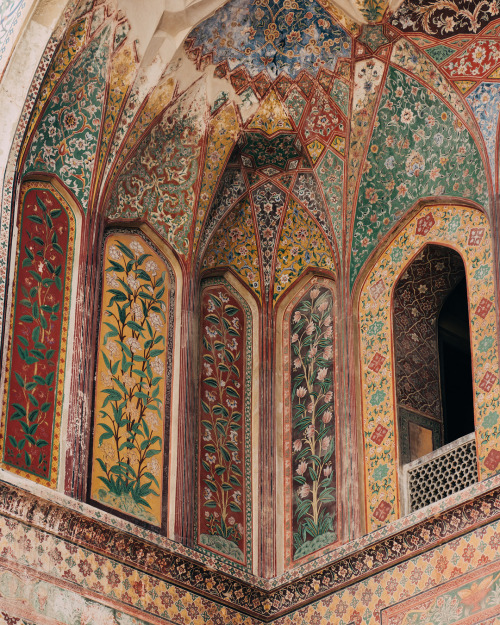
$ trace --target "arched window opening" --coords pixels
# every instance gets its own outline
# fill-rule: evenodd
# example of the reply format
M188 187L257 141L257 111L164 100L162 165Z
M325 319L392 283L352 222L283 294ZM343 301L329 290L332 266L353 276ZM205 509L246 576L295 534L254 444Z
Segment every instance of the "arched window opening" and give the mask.
M472 359L470 341L469 318L466 280L465 276L455 287L447 297L441 309L438 322L439 355L440 365L441 389L443 420L443 432L444 444L450 443L474 431L474 414L472 376Z
M394 309L393 318L396 373L396 389L401 460L403 464L413 461L472 431L474 427L471 358L466 281L464 264L459 254L450 248L429 244L413 260L398 280L394 290Z

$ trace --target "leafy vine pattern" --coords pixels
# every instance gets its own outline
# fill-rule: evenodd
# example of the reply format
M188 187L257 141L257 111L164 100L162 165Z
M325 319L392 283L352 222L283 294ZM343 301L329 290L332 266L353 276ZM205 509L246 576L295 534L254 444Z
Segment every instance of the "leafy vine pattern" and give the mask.
M314 285L294 310L291 322L291 348L293 370L291 378L294 488L293 507L293 526L294 559L298 559L336 540L335 525L336 509L335 462L335 426L333 396L333 300L331 291L325 287Z
M101 322L101 345L96 396L96 431L94 435L94 465L92 496L100 502L157 525L161 524L162 459L164 429L162 421L164 412L166 339L168 280L164 262L136 235L120 235L120 238L107 239L105 281L107 287Z
M13 335L13 348L11 354L13 375L11 379L7 411L8 415L4 453L4 462L47 480L51 480L52 466L52 447L56 416L61 410L56 411L58 358L59 346L63 324L64 290L66 275L66 254L72 256L68 248L69 224L68 217L59 203L51 193L37 189L28 192L24 204L22 221Z
M201 404L202 415L200 436L201 458L202 515L201 524L203 543L238 559L243 560L242 548L244 537L244 487L242 461L244 457L243 442L244 433L242 377L245 365L242 336L245 330L245 320L243 312L234 297L224 288L217 287L205 290L203 301L202 371L201 384L202 395Z

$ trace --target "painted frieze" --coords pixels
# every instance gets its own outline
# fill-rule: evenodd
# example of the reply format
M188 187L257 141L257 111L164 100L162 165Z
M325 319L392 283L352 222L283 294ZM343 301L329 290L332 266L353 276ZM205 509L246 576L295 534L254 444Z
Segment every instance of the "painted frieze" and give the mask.
M351 222L351 214L354 209L354 200L356 188L362 168L363 156L371 131L371 126L385 70L385 65L381 60L374 58L357 62L354 67L354 78L351 120L350 127L347 191L348 195L347 207L347 221Z
M53 94L34 134L33 141L27 156L25 172L39 171L55 173L75 195L81 203L83 210L87 211L95 159L98 149L98 143L104 96L106 88L106 70L109 48L110 29L108 25L81 53L70 70L66 73Z
M105 243L103 260L100 331L99 337L95 394L93 452L91 472L91 497L93 501L158 527L162 526L162 500L165 476L164 460L168 449L168 440L172 370L173 295L174 287L172 270L160 254L139 234L131 232L116 232L108 235Z
M103 128L103 133L101 137L97 177L101 173L107 149L118 119L121 108L131 87L138 68L134 44L128 43L121 47L111 60L110 77L109 87L105 109Z
M360 185L355 216L351 255L350 277L352 286L361 267L378 242L418 199L425 197L451 196L471 199L486 207L488 203L488 192L486 176L480 154L471 135L459 118L432 92L414 79L391 67L389 71Z
M335 238L333 234L327 208L321 193L320 187L315 176L312 172L300 172L297 176L293 190L295 196L311 213L317 220L326 234L329 241L333 249L335 244Z
M477 78L482 77L488 74L500 64L500 42L494 40L484 39L480 39L475 41L458 55L443 65L443 69L452 77L470 77Z
M329 210L331 220L337 245L340 251L342 251L343 245L343 211L344 167L344 163L340 157L336 155L333 150L327 149L316 170L316 173L324 193Z
M277 132L282 131L291 131L293 128L284 106L279 99L275 91L271 90L261 103L256 113L248 125L248 129L260 130L267 135L272 135Z
M218 180L231 151L238 136L239 125L234 106L232 104L223 108L211 122L208 131L207 149L196 218L194 247L195 249L201 232L201 228Z
M423 208L393 240L377 261L364 283L359 300L361 374L363 407L363 427L365 458L366 508L368 530L373 529L399 516L396 439L394 392L394 375L391 303L393 288L404 268L426 243L434 243L452 247L460 252L465 266L468 290L474 397L474 409L479 477L483 479L497 472L500 461L500 401L497 329L494 311L496 300L493 279L492 255L488 221L481 211L448 205Z
M333 292L326 284L318 283L303 289L300 294L288 308L284 320L284 338L286 347L284 365L285 369L283 392L284 406L285 460L285 482L284 486L286 513L289 517L286 526L292 541L286 561L298 560L337 540L337 510L335 414L334 403L334 331Z
M226 169L221 178L219 185L207 214L206 220L200 237L198 253L203 253L206 247L207 242L213 234L221 219L224 215L246 191L246 186L244 176L240 169Z
M2 465L7 469L53 488L57 485L65 368L68 349L67 341L75 238L75 217L66 200L48 183L29 182L23 185L20 200L19 241L9 344L6 366L6 383L3 403L2 442Z
M50 95L53 91L63 73L84 45L85 41L87 26L88 26L86 17L77 20L70 25L56 53L52 59L49 69L46 74L42 83L35 103L27 130L26 136L30 136ZM21 151L22 155L27 146L26 142Z
M219 280L219 284L207 285L202 294L201 323L201 366L200 399L198 539L200 544L244 564L251 555L251 443L251 395L252 375L251 352L252 322L250 310L233 288Z
M286 195L284 192L271 182L267 182L252 191L252 197L256 218L262 257L262 266L265 290L267 296L270 288L273 257L277 242L278 228L285 209Z

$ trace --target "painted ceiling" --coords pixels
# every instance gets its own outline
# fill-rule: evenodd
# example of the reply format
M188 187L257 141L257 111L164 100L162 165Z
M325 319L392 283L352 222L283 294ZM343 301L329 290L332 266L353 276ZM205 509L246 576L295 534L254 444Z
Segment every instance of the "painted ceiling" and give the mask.
M145 70L131 36L126 14L113 0L94 2L81 3L40 84L18 165L21 174L37 172L56 173L90 215L101 211L110 221L147 221L175 250L188 271L228 265L248 283L260 300L272 303L309 267L319 267L347 280L351 289L376 246L420 199L468 200L492 214L498 184L497 135L500 100L500 7L497 0L476 1L406 0L397 9L377 0L352 3L365 17L355 22L352 10L344 12L328 0L231 0L191 30L167 66Z

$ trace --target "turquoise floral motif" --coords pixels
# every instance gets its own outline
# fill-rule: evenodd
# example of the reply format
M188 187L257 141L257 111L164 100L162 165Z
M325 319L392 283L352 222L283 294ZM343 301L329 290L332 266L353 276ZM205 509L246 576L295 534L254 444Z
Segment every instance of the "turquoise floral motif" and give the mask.
M480 341L478 347L478 348L480 352L485 352L489 350L487 349L490 349L494 342L494 339L491 337L486 337Z
M491 428L498 424L499 416L498 412L491 412L483 419L482 423L482 427L487 428Z
M99 134L106 83L106 72L110 31L109 26L84 50L64 77L54 93L35 133L26 164L26 171L44 171L56 173L81 202L82 207L86 212L89 197Z
M384 324L380 321L375 321L368 327L367 334L370 336L374 336L378 334L383 328Z
M228 61L232 71L242 65L253 78L263 71L274 81L282 71L287 73L293 80L304 69L315 76L321 66L334 71L338 57L350 57L351 41L347 34L315 0L302 0L277 3L271 0L258 0L250 3L246 0L232 0L211 17L195 28L188 36L187 46L195 50L201 47L201 57L210 54L214 65Z
M490 269L488 265L483 265L475 272L474 277L477 280L481 280L485 278L489 273Z
M486 176L479 152L471 136L463 124L450 109L428 89L414 79L391 67L389 71L383 97L380 105L364 172L360 185L356 210L351 257L350 277L352 286L362 266L379 241L419 198L445 196L469 198L484 206L488 204L488 192Z
M450 220L450 221L448 225L448 231L450 235L455 234L460 226L461 222L460 216L456 215Z
M394 248L394 249L391 253L391 258L394 263L399 263L403 257L403 250L400 248Z
M381 464L377 466L373 472L373 480L378 481L386 478L389 472L389 467L385 464Z
M384 400L386 396L385 392L381 390L377 390L371 397L370 402L372 406L377 406L381 404Z
M295 493L294 498L294 560L298 559L323 546L336 540L335 524L336 510L335 466L335 425L333 397L333 300L331 292L327 288L314 286L294 309L291 325L291 347L293 366L291 385L293 420L293 460Z

